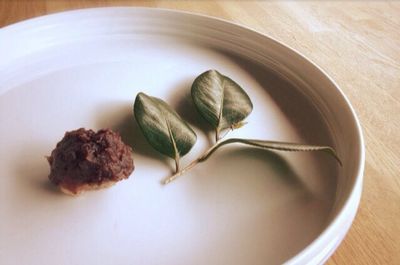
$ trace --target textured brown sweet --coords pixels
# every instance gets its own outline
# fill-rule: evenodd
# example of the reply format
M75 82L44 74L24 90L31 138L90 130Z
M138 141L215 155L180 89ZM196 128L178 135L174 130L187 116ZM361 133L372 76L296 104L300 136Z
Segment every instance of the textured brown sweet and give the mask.
M97 133L92 130L87 130L81 128L77 130L66 132L63 138L52 152L48 160L51 170L49 177L51 182L60 187L61 191L68 194L75 195L87 190L97 189L111 186L116 182L129 177L134 168L131 148L123 143L119 134L109 129L101 129Z

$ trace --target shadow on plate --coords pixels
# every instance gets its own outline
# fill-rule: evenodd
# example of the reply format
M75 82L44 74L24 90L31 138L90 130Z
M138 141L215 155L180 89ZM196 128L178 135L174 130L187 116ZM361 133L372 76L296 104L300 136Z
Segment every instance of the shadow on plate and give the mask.
M239 252L243 249L251 249L250 253L242 254L248 256L245 260L251 260L252 256L261 257L275 257L268 262L279 264L288 258L288 253L297 253L304 245L309 243L319 233L322 228L313 224L324 224L324 220L320 221L319 218L325 218L331 207L331 202L327 200L321 200L318 195L313 193L308 184L286 158L284 153L239 146L232 146L218 151L204 163L198 165L194 171L178 179L188 190L186 203L197 204L203 213L200 217L195 210L192 214L198 223L202 223L208 232L207 239L209 244L203 244L201 252L213 253L213 249L219 249L218 255L228 257L232 251ZM303 236L306 229L308 236ZM168 185L175 185L174 181Z
M41 211L47 207L42 203L46 202L51 204L65 200L69 200L71 197L61 193L57 187L50 183L48 176L50 172L50 167L47 161L46 156L50 155L51 149L47 153L44 149L48 144L39 145L39 143L29 146L25 145L20 153L12 160L14 169L13 173L12 182L9 186L7 192L10 192L10 202L15 212L24 212L28 215L29 211Z
M196 76L193 76L193 78L183 81L179 83L172 89L175 92L166 100L177 113L187 122L192 126L200 130L207 136L208 144L210 145L214 144L214 130L210 124L203 118L201 116L197 110L193 102L191 95L191 86Z
M251 189L247 189L246 186L251 186L255 182L262 185L269 185L271 178L275 182L283 185L288 189L301 191L306 197L310 199L314 196L312 191L308 186L306 182L297 174L295 169L288 163L287 159L276 152L272 151L237 145L232 146L223 147L205 161L197 165L199 171L204 164L210 163L211 165L207 166L208 171L190 176L181 176L181 178L190 177L194 178L193 183L197 189L202 190L212 187L217 187L222 185L231 187L233 189L252 191Z
M271 69L266 66L237 54L226 50L218 50L219 53L223 54L239 67L245 73L258 83L271 98L275 104L283 113L296 132L301 138L303 143L315 145L329 145L335 147L331 132L326 121L317 107L313 99L303 93L303 88L296 85L290 82L275 69ZM339 166L332 157L323 155L317 152L307 153L314 158L316 168L325 179L324 181L331 187L336 187L338 182ZM290 141L290 139L275 139L277 140ZM332 196L335 196L333 192Z
M221 50L217 51L224 54L236 64L240 66L243 71L249 74L269 95L284 114L293 126L308 144L315 144L332 145L333 142L330 136L329 130L319 111L311 100L302 93L300 88L291 83L279 73L260 64L252 61L236 54L225 50Z
M139 154L143 156L151 158L155 161L160 161L172 169L172 165L170 159L153 149L144 136L134 118L132 110L133 108L133 103L125 101L110 101L100 105L96 116L97 120L96 125L99 128L110 128L120 133L122 139L127 145L131 146L134 154Z

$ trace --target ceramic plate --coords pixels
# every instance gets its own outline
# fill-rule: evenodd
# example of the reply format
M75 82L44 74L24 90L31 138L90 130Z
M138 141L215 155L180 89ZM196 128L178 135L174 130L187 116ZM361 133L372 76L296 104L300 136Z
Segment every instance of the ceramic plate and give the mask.
M294 51L264 35L228 22L208 17L174 11L139 8L107 8L74 11L37 18L0 29L0 188L0 264L280 264L324 263L345 235L355 215L360 197L364 156L364 148L359 124L350 104L335 83L316 66ZM133 118L132 107L136 94L141 91L166 100L192 125L198 136L198 142L181 163L187 164L210 146L209 128L193 107L190 97L190 87L195 77L208 69L215 69L235 80L247 91L255 106L247 125L231 133L227 137L255 138L334 146L344 163L342 168L329 156L323 153L294 153L272 152L234 145L220 149L213 157L171 184L162 187L160 180L172 173L173 163L153 150L145 140ZM62 194L48 182L49 166L45 158L67 131L82 127L96 129L111 128L120 132L125 142L133 146L136 169L130 178L110 188L73 197Z

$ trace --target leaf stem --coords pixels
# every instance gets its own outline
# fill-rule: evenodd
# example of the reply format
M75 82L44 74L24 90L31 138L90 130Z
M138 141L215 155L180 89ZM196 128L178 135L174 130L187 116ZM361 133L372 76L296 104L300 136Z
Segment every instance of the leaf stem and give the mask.
M220 138L220 132L218 128L217 128L215 132L215 142L218 142Z
M191 169L193 167L200 162L199 159L197 159L193 161L187 166L181 170L176 172L175 174L167 178L162 181L162 184L167 184L171 182L177 178L182 175L187 171Z
M177 170L175 174L167 178L162 181L162 184L167 184L171 182L177 178L182 175L186 172L191 169L199 163L200 163L206 160L210 155L210 154L214 152L214 148L215 149L219 147L219 143L217 143L207 150L200 156L189 164L189 165L185 167L181 170Z
M175 157L175 173L178 173L180 171L180 167L179 158L178 156L176 159Z
M264 149L284 151L322 151L327 153L334 157L337 161L340 166L342 166L342 162L337 155L335 150L329 146L325 146L307 145L294 143L284 142L270 141L250 139L231 138L226 140L217 142L200 156L195 160L193 161L187 166L181 170L177 170L175 174L169 177L162 181L163 184L167 184L171 182L198 164L208 159L218 148L227 144L234 143L238 143L251 146L258 148Z

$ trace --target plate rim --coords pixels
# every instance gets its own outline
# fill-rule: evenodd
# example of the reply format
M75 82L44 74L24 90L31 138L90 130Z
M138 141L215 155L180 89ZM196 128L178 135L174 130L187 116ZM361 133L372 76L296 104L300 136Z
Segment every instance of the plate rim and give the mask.
M34 23L46 22L46 20L59 17L61 15L75 15L81 13L116 11L120 10L134 12L155 12L168 13L177 16L190 16L205 20L217 22L230 26L243 29L268 39L284 49L286 49L293 53L306 63L316 68L335 88L346 105L350 109L352 123L354 123L358 140L360 159L359 157L355 180L344 203L335 216L323 230L305 247L284 263L287 264L301 264L305 261L310 258L310 264L320 264L327 260L333 253L347 233L357 213L361 197L365 165L365 142L361 125L355 110L350 101L341 88L329 74L321 67L309 58L294 48L276 39L268 34L252 28L241 23L223 18L190 11L166 8L150 7L124 6L114 6L110 7L80 8L47 14L31 18L7 25L0 28L0 33L7 33L7 31L17 31ZM311 254L318 248L323 248L330 241L332 236L342 230L342 235L335 238L335 244L326 250L325 256L320 257L316 257ZM343 231L342 227L343 225L347 227Z

